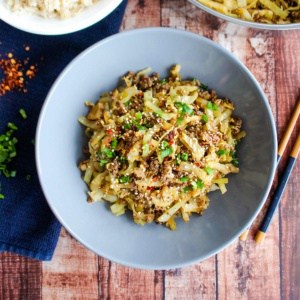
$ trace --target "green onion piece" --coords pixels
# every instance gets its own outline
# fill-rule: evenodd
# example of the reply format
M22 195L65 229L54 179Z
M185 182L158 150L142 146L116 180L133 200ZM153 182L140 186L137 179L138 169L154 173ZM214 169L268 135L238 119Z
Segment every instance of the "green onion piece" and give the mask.
M138 120L138 121L142 119L142 112L137 112L135 115L136 120Z
M198 188L202 189L204 186L204 184L202 180L198 179L197 178L196 184Z
M13 123L9 122L7 125L7 127L13 130L18 130L18 127Z
M130 181L130 176L126 176L124 175L120 177L119 178L119 182L122 183L129 183Z
M236 153L234 152L230 152L230 156L232 157L232 161L231 162L233 165L237 167L239 163L237 156L236 158Z
M185 177L181 177L180 180L182 182L186 182L190 179L189 178L188 176L183 176Z
M101 167L104 166L108 163L108 160L105 160L103 159L99 161L99 164Z
M127 158L125 156L121 156L120 158L120 162L123 164L125 164L127 162Z
M175 106L178 108L178 112L181 114L182 113L186 113L190 115L194 113L193 109L188 105L184 103L179 102L175 102Z
M181 159L184 161L188 161L188 153L181 153Z
M131 129L131 125L128 123L124 123L126 124L123 124L124 129L129 130Z
M102 151L102 153L104 153L106 157L110 158L114 158L115 157L115 153L111 150L107 148L104 148Z
M163 150L160 152L161 159L162 158L163 159L168 156L172 153L172 149L171 148L167 148Z
M181 116L177 119L176 124L177 125L183 124L181 123L184 121L184 117L182 116Z
M218 110L218 106L214 103L210 102L207 103L207 108L214 111Z
M0 195L0 199L4 199L5 197L1 192Z
M213 169L207 166L207 167L204 168L204 169L208 175L210 175L215 171Z
M124 103L125 107L128 108L131 104L132 103L129 99L128 101Z
M19 112L23 119L27 119L27 115L25 110L23 108L19 110Z
M166 79L162 79L161 82L162 86L163 85L167 83Z
M228 150L224 149L219 149L221 150L216 151L216 153L219 157L220 156L224 155L228 153Z
M165 149L169 147L169 143L165 140L163 140L161 144L161 149Z
M187 186L183 188L183 193L185 193L192 190L194 188L191 186Z
M208 116L205 114L202 115L202 119L206 124L208 121Z
M111 142L111 148L114 149L117 147L118 141L115 139L114 138Z
M180 165L181 161L180 156L179 154L177 157L176 155L176 164L179 165Z

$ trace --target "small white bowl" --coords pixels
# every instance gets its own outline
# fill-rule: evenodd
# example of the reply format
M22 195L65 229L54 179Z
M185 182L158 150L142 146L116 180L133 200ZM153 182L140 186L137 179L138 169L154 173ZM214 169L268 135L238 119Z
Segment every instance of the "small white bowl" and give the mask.
M4 0L0 0L0 19L14 27L27 32L44 35L58 35L65 34L81 30L90 26L103 19L117 7L123 0L101 0L93 5L84 9L84 10L71 18L65 19L44 18L27 12L14 12L9 9Z

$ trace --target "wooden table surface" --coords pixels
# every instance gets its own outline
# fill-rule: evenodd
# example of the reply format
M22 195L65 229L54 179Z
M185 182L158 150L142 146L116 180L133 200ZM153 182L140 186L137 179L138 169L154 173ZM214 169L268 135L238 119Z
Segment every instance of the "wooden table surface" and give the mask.
M225 299L233 300L238 299L270 300L283 299L300 299L300 164L297 163L290 179L278 210L263 244L257 245L252 239L265 210L265 207L254 224L247 241L237 241L217 255L198 264L180 269L161 271L148 271L128 268L99 257L83 247L63 229L52 261L43 263L16 255L6 253L0 255L0 299L57 299L61 300L74 299ZM184 29L212 39L233 53L249 68L260 83L269 100L276 123L279 140L283 133L299 94L300 80L300 31L275 32L251 29L228 23L199 10L185 0L129 0L121 31L139 27L162 26ZM290 151L300 125L298 121L298 127L287 150ZM285 154L278 172L282 173L282 166L286 161Z

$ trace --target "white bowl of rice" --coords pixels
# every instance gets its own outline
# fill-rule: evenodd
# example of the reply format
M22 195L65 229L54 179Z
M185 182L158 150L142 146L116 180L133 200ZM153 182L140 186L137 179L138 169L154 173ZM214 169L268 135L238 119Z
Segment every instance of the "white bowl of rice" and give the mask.
M44 35L56 35L65 34L81 30L90 26L101 20L114 10L123 0L0 0L0 19L14 27L27 32Z

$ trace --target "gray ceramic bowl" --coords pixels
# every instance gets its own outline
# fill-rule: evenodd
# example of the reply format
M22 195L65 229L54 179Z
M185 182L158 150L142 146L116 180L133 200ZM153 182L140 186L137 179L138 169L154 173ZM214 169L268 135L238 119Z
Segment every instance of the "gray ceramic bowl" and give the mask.
M206 38L187 32L164 28L149 28L124 32L108 38L90 47L71 62L55 82L48 95L42 110L38 125L36 139L36 157L40 181L45 195L53 212L66 229L79 241L94 252L113 261L129 266L147 269L167 269L185 266L205 259L215 254L234 241L256 216L265 201L274 175L277 147L276 135L274 123L268 102L256 80L241 62L224 49ZM179 220L175 232L155 224L140 226L135 224L129 216L114 217L105 203L87 204L86 199L87 188L82 180L77 164L82 155L83 141L83 130L77 121L78 117L86 113L85 100L96 101L100 93L113 89L116 85L120 76L131 70L139 70L146 67L150 67L164 76L172 64L181 63L183 77L196 78L207 84L221 95L229 97L236 105L236 114L243 119L247 136L240 144L238 153L240 160L240 174L231 176L227 194L221 196L219 192L210 193L211 205L202 217L194 216L187 224Z
M300 23L284 24L267 24L255 22L252 22L228 16L215 10L208 7L200 3L196 0L187 0L190 2L201 9L215 16L223 19L229 22L235 23L236 24L245 26L259 29L274 30L283 30L300 29Z

